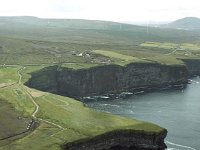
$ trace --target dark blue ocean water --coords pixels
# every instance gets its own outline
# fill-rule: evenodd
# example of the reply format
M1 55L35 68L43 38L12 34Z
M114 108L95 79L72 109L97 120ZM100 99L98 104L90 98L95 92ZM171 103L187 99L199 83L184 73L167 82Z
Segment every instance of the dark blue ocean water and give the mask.
M84 101L87 106L96 109L96 110L108 112L119 115L155 123L163 127L167 128L168 134L165 142L170 150L200 150L200 77L192 78L191 84L188 84L186 88L182 89L174 90L170 90L148 93L144 93L139 95L135 95L125 99L105 100L96 100Z

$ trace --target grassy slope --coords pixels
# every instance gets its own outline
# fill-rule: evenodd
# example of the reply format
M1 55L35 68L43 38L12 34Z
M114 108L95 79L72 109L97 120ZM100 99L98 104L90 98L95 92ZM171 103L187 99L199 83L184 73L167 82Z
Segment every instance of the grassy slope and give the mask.
M17 71L18 71L20 67L0 67L0 84L5 83L11 83L18 82L18 76Z
M0 98L0 139L15 135L25 131L30 120L30 115L34 109L34 107L31 103L27 102L27 97L20 88L21 87L17 86L18 78L19 78L17 72L19 69L19 67L2 67L4 68L0 68L0 86ZM10 140L13 141L11 139L0 141L0 145L5 144ZM20 136L23 137L24 135Z
M182 59L200 59L200 47L198 43L178 43L180 44L175 43L171 43L153 42L146 42L139 45L142 47L150 48L156 51L159 49L161 51L163 51L163 55L158 54L157 56L149 58L152 60L154 60L161 63L170 64L183 64L183 62L179 60ZM171 51L168 51L169 50Z
M0 139L5 138L9 136L11 136L21 132L25 131L28 123L31 120L27 118L23 118L23 116L18 110L17 112L13 106L12 108L12 105L5 102L7 101L0 99L0 121L1 119L0 126Z
M74 141L83 138L90 137L104 133L110 131L117 129L128 129L141 130L147 132L154 132L156 133L162 131L163 129L155 125L135 120L132 120L104 113L94 111L94 110L84 107L82 103L68 98L49 94L36 98L36 102L40 105L40 110L37 117L53 122L60 125L66 129L62 130L53 126L42 123L39 128L32 133L28 136L17 141L7 146L2 149L9 149L7 148L16 149L53 149L59 149L59 145L64 144L62 143Z
M99 50L95 50L92 52L99 54L107 56L107 57L119 59L126 61L131 61L135 59L134 57L125 55L111 51Z
M54 150L56 149L60 149L60 145L64 143L73 141L88 137L92 137L103 133L117 129L131 129L157 133L164 130L161 127L148 123L136 120L129 119L122 117L117 116L110 114L98 112L92 109L87 108L80 102L73 99L52 94L42 92L32 89L24 88L31 94L38 105L40 106L39 111L36 115L37 118L43 119L54 123L63 127L65 129L61 129L54 125L45 123L46 122L42 121L39 127L33 132L27 136L0 148L1 149L36 149L34 150L43 149L41 150L50 149ZM20 84L17 84L7 88L0 89L0 97L2 98L16 109L17 111L26 116L31 116L31 114L34 110L34 106L31 101L29 97ZM23 73L23 75L33 70L39 69L42 67L27 67ZM3 70L4 74L9 73L10 68L8 68L8 73L6 69ZM27 74L27 78L29 77ZM14 73L17 74L17 72Z
M34 106L29 99L29 97L27 95L19 85L18 84L7 88L1 89L0 90L0 98L1 98L7 101L7 102L12 104L15 109L23 114L23 116L27 117L31 116L31 115L35 108L34 107Z
M113 63L119 63L123 60L134 61L139 61L144 60L161 62L154 56L161 57L160 61L161 60L165 60L164 63L169 64L177 58L183 57L186 58L192 58L199 57L200 53L199 44L197 43L191 44L193 43L184 43L186 42L181 43L181 47L196 55L189 55L187 56L182 53L178 52L174 54L170 54L173 50L179 44L175 43L171 43L167 42L168 43L155 42L147 43L149 42L133 43L127 42L122 44L117 44L113 41L111 41L111 44L96 44L90 43L86 44L86 43L79 44L75 43L64 42L58 43L60 42L44 41L37 41L18 39L14 38L0 37L0 46L3 46L0 49L0 64L39 64L37 65L43 64L66 63L84 63L91 64L95 63L95 60L107 59L110 58ZM79 57L73 54L85 53L85 52L89 53L91 57ZM166 56L165 54L169 54L170 55ZM96 63L100 63L97 60ZM124 54L126 57L125 59Z

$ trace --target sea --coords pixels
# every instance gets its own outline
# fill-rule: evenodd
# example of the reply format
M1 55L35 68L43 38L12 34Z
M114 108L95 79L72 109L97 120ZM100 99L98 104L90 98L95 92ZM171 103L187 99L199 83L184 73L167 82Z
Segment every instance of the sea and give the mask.
M168 89L151 92L146 93L142 91L135 94L131 95L127 98L118 98L110 99L107 97L103 97L100 99L85 99L84 102L87 106L95 109L98 111L106 112L127 117L154 123L166 128L168 132L165 142L167 144L168 150L200 150L200 77L196 77L189 79L189 83L186 87L182 88L172 89Z

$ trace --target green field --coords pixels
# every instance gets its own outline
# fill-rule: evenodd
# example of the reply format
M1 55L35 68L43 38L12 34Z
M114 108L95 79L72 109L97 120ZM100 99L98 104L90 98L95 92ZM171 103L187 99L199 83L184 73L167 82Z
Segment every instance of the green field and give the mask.
M183 50L195 51L195 50L199 51L200 49L200 45L191 43L182 43L178 44L174 43L167 43L151 42L146 42L144 43L143 43L139 46L146 47L158 48L165 49L174 49L181 50L185 51Z
M125 55L111 51L99 50L95 50L92 52L106 56L110 58L114 58L119 59L126 61L131 61L135 59L138 59L131 56Z
M173 49L177 47L178 45L179 44L170 43L166 43L152 42L144 42L146 43L142 43L141 46L146 47L160 48L165 49Z
M16 72L21 68L19 67L0 67L0 84L5 83L11 83L18 82L18 78L19 78L17 73Z
M0 100L0 121L1 119L0 128L0 139L1 139L11 136L24 131L27 127L27 125L30 120L30 118L24 118L22 113L19 112L21 111L16 111L14 107L5 100L1 99ZM1 140L0 141L1 144Z
M42 41L27 39L9 37L0 37L0 65L30 65L32 66L37 65L41 65L46 66L56 64L62 64L70 67L79 68L78 66L72 64L80 64L81 68L97 65L114 63L119 64L126 62L126 63L133 62L151 61L161 63L172 64L173 61L178 58L190 58L188 59L198 58L200 54L200 48L199 43L185 43L185 40L181 43L159 42L131 42L127 41L124 43L116 44L115 41L109 41L112 43L99 44L87 43L84 41L77 43L78 41L74 43L70 43L69 41L64 42L46 41ZM162 57L165 61L160 61L154 56ZM81 65L85 63L87 65Z

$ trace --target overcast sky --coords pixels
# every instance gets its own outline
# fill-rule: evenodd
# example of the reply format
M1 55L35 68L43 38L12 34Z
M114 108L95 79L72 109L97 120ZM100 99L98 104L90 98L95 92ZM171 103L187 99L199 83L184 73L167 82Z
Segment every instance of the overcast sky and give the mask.
M189 16L200 17L200 0L0 0L0 16L35 16L43 18L65 18L86 19L99 20L122 21L144 22L147 21L170 21Z

